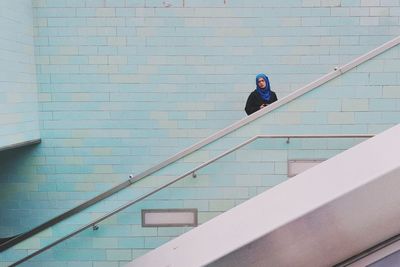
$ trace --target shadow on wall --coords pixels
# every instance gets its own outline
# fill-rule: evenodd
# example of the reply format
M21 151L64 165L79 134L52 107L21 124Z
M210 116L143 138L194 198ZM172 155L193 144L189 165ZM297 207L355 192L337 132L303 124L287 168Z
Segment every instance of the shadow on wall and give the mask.
M33 195L38 193L39 190L38 185L40 178L39 176L32 175L32 168L35 168L32 163L35 159L34 154L40 144L32 145L8 150L0 151L0 239L13 236L29 229L33 226L29 216L32 213L30 209L24 209L25 204L33 201Z

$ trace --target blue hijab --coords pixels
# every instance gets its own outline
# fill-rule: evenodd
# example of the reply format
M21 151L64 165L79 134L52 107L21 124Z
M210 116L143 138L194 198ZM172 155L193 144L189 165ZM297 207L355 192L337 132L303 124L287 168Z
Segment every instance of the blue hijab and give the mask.
M268 77L265 74L261 73L256 76L256 86L257 86L256 90L258 94L262 97L264 101L268 101L270 99L271 95L270 85ZM261 89L258 85L258 80L259 78L263 78L264 79L266 83L266 87L263 89Z

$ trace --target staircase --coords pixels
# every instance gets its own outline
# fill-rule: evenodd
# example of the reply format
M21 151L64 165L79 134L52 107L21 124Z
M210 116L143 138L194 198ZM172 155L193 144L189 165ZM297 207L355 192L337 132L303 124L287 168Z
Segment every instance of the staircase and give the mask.
M126 266L132 267L155 266L210 266L214 267L225 266L283 266L331 266L392 236L400 233L399 221L400 217L400 195L398 191L400 184L400 124L350 149L259 195L139 258Z
M197 209L199 225L288 179L287 165L289 160L306 159L328 159L364 140L353 135L378 133L398 123L399 119L400 105L396 104L400 97L392 88L386 87L385 82L378 86L371 81L360 81L358 77L370 76L376 72L376 65L385 64L386 71L398 73L399 48L400 36L301 88L292 94L220 131L164 161L116 186L103 194L83 203L77 208L60 215L54 222L38 229L25 238L4 249L0 254L0 266L14 264L24 257L24 266L56 266L79 262L83 264L120 264L127 263L193 228L191 227L151 228L141 227L141 210L146 209L167 209L186 208ZM349 138L314 138L317 134L336 136L349 134ZM259 139L241 146L253 137L262 135L276 136L276 138ZM234 147L240 147L240 150L229 152ZM306 140L299 135L310 136Z

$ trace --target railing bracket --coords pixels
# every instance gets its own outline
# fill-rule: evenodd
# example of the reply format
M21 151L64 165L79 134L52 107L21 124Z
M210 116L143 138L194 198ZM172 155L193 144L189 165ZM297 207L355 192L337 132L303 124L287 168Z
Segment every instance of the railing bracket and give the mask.
M193 179L194 178L198 177L197 176L197 175L194 171L192 174Z
M136 182L137 179L133 179L135 178L134 174L130 174L129 177L128 181L129 181L130 184L134 184L132 183Z
M98 225L93 225L92 229L94 230L92 231L96 231L100 228L99 227Z

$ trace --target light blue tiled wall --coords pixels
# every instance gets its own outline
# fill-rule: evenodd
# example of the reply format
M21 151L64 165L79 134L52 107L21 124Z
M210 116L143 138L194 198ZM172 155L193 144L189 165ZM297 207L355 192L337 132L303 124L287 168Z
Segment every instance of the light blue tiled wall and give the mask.
M0 1L0 93L0 149L39 138L38 113L38 101L34 54L33 31L33 21L32 4L30 0L20 0L16 1Z
M53 182L80 181L99 184L120 182L130 173L138 173L221 128L245 116L243 109L248 94L254 87L254 75L262 70L270 75L272 86L280 98L340 65L391 39L399 33L397 3L373 4L363 1L288 1L284 3L272 1L86 1L34 1L37 62L40 85L41 128L44 140L42 147L46 152L47 161L36 174L44 175Z
M0 168L2 177L8 177L10 182L3 182L0 188L2 214L11 215L1 229L3 233L17 233L56 215L128 178L128 174L140 172L204 137L245 116L243 109L247 95L254 88L254 75L261 70L270 75L273 88L282 97L334 68L399 35L399 10L397 1L374 2L362 1L244 1L170 1L171 7L164 7L163 1L34 0L36 62L38 66L40 124L43 141L38 149L15 151L3 155ZM80 222L84 222L129 200L136 196L255 134L320 133L377 133L399 121L399 53L397 47L388 52L297 100L175 164L138 185L78 216ZM233 199L219 199L215 202L196 202L176 190L173 195L181 195L184 201L168 202L167 207L180 206L212 209L203 218L211 217L217 206L230 207ZM47 240L31 239L22 252L13 250L8 253L25 254L29 248L39 248ZM50 240L69 231L65 225L45 233ZM131 254L138 255L143 247L127 248L111 235L112 243L119 249L131 249ZM264 188L265 183L255 189L238 191L245 198ZM222 176L222 191L229 192L229 176ZM271 176L272 184L282 181L281 176ZM9 162L18 162L14 167L4 168ZM233 187L239 185L244 180L237 178ZM126 252L109 252L110 259L117 254ZM296 151L295 156L311 156ZM277 165L277 170L282 172L282 163ZM106 258L104 250L98 260ZM174 236L163 233L162 237Z
M287 179L287 159L321 159L330 157L362 140L342 139L314 139L300 140L292 139L288 145L285 140L274 139L272 140L260 140L199 171L196 180L190 177L138 204L101 224L98 231L87 230L76 237L39 257L28 262L28 266L47 264L72 264L78 261L82 264L108 264L116 266L132 259L190 229L188 228L140 228L140 209L145 208L197 208L199 212L199 223L203 222L255 195ZM106 212L111 210L178 176L203 162L257 134L338 134L377 133L400 122L400 96L399 92L400 76L400 65L396 64L400 58L400 46L396 46L383 54L275 110L185 158L103 202L97 205L4 253L4 257L11 260L27 254L31 250L39 248L60 237ZM386 79L376 83L376 78L383 75ZM292 201L288 195L288 201Z
M285 138L279 139L265 139L259 140L219 160L215 163L198 171L195 179L190 176L145 200L99 224L100 228L96 231L89 229L56 247L20 266L60 266L78 263L84 266L103 264L110 266L117 266L133 259L150 250L191 229L191 227L154 228L142 228L140 211L144 208L197 208L200 224L231 208L253 196L287 179L287 159L312 158L326 159L363 140L350 138L339 140L331 138L319 139L291 139L288 145ZM161 183L171 179L173 170L169 170L170 175L164 174L157 175L157 179L147 179L138 186L136 185L112 198L105 203L104 202L16 246L12 249L3 253L4 259L12 261L59 238L68 234L73 230L106 212L156 187ZM194 157L190 161L197 161Z

